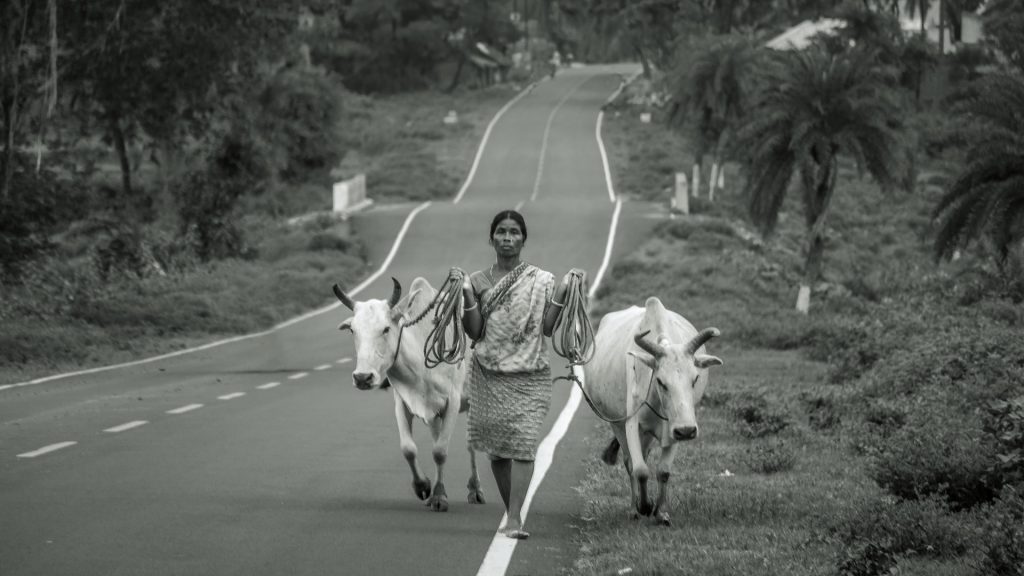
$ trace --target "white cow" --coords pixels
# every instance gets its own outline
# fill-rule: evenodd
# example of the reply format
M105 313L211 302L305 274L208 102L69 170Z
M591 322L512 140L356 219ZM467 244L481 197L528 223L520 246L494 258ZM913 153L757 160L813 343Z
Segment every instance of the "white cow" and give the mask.
M666 309L658 298L650 297L642 308L636 306L604 315L595 338L595 353L592 361L585 366L586 388L596 414L608 420L615 436L604 455L606 463L614 464L619 446L625 446L624 461L630 480L635 516L654 514L659 523L670 524L667 508L667 486L678 441L696 439L698 432L695 410L708 384L708 367L722 365L721 359L705 354L704 343L720 333L715 327L698 332L683 316ZM645 460L655 439L660 441L662 452L657 467L659 490L657 502L652 508L647 486L649 470Z
M426 279L419 277L413 281L411 292L401 299L402 285L393 278L394 288L390 299L353 302L336 283L333 288L336 297L355 314L341 323L338 328L353 332L356 351L356 363L352 378L355 387L363 391L392 386L401 450L411 468L415 494L435 511L447 511L448 505L447 496L443 482L449 442L459 414L469 408L469 397L462 394L466 368L465 360L455 365L443 363L430 370L424 365L424 344L432 325L429 321L408 325L435 298L435 291ZM417 417L430 427L433 440L433 457L436 467L436 482L433 486L418 464L416 443L412 435L413 417ZM468 483L470 503L484 503L474 453L470 448L471 475Z

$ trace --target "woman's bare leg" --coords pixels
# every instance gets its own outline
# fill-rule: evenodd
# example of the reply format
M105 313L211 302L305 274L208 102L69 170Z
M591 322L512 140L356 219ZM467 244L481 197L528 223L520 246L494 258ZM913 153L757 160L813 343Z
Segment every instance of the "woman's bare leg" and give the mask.
M534 461L514 460L511 466L511 488L508 509L508 519L505 532L514 537L525 537L526 533L522 532L523 522L521 516L522 509L532 478L534 470Z
M507 512L509 508L510 498L510 492L512 484L511 471L511 467L512 461L509 459L491 456L491 466L499 492L504 503Z

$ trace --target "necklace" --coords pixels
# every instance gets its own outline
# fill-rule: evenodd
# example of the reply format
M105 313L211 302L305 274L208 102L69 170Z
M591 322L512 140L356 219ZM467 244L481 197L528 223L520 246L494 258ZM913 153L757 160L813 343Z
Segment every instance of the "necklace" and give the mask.
M497 283L494 278L494 267L497 262L495 262L490 266L487 275L492 285L496 285ZM515 269L515 267L512 268ZM506 274L508 273L507 271Z

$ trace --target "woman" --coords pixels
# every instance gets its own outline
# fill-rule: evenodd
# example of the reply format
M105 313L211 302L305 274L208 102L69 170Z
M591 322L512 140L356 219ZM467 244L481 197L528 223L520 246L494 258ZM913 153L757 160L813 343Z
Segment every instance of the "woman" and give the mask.
M549 407L552 383L545 338L550 336L565 299L567 274L556 288L554 275L522 261L520 255L527 238L527 228L522 215L511 209L496 214L491 224L489 240L496 253L496 263L470 275L463 284L464 308L463 324L467 334L474 342L474 351L470 363L467 387L472 398L469 414L469 442L473 449L489 454L493 473L505 506L508 519L503 531L510 538L526 539L529 535L523 528L521 510L533 473L538 434Z

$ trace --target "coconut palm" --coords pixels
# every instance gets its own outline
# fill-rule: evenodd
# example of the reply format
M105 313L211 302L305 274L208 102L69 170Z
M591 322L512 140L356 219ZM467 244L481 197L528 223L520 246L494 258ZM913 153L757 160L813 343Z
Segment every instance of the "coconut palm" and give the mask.
M700 187L700 170L704 156L713 145L714 157L709 185L709 197L713 199L714 191L720 180L718 173L723 154L732 135L734 126L745 110L756 54L748 38L730 36L713 42L711 46L697 55L687 71L678 74L673 96L673 110L669 120L672 126L680 130L688 128L695 141L695 155L693 167L692 194L697 197Z
M825 222L836 187L839 155L852 157L861 173L866 172L889 189L899 181L907 155L902 141L901 109L890 70L877 66L877 51L862 48L839 54L830 53L822 46L814 45L803 51L780 54L774 65L764 67L764 82L749 115L751 119L737 134L735 148L744 152L750 217L766 236L773 231L794 174L798 174L807 228L806 260L796 308L804 313L808 311L811 285L820 278L825 242Z
M999 73L981 79L968 95L955 106L954 110L963 120L970 146L966 166L935 207L933 216L938 227L934 246L937 258L948 257L984 235L991 240L999 255L1000 264L1004 263L1013 245L1021 240L1024 229L1024 79L1019 75Z

